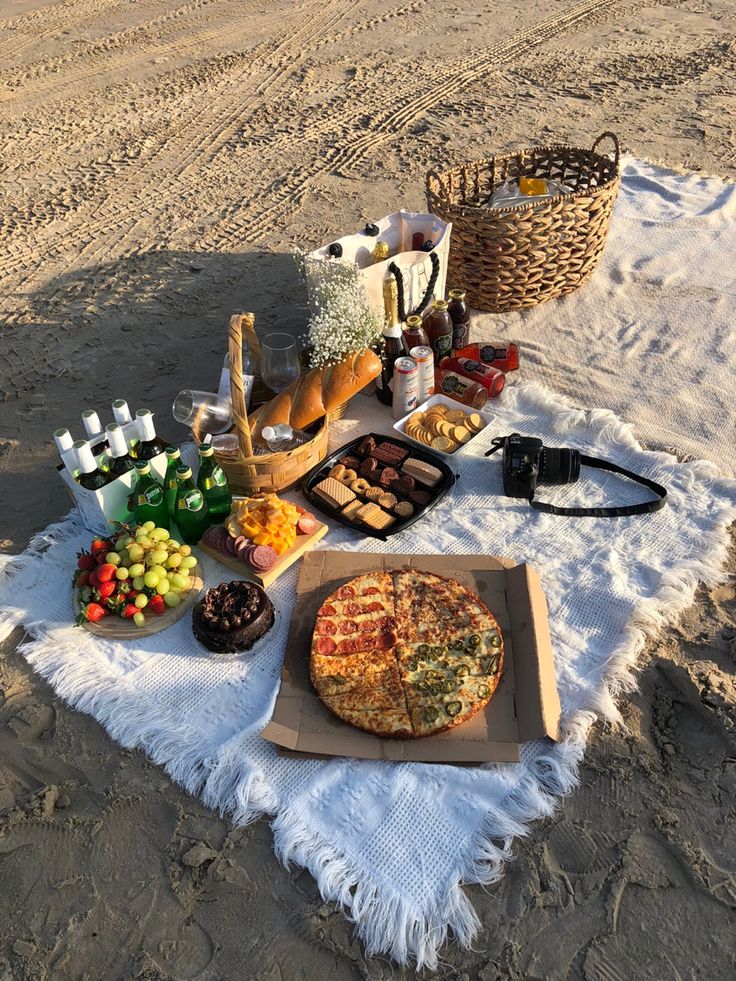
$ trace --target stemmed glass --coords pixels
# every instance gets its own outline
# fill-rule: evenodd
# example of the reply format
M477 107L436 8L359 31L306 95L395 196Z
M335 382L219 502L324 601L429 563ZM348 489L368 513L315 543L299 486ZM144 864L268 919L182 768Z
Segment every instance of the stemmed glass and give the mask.
M300 367L296 342L290 334L279 332L273 332L264 337L261 348L261 372L263 380L270 390L276 393L280 393L299 377Z

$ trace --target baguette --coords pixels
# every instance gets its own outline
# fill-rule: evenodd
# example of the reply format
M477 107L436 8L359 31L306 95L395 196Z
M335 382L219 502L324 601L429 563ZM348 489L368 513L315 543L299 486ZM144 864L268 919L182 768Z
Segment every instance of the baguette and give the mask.
M366 349L360 352L348 355L336 365L312 369L250 416L251 434L258 439L264 427L284 423L295 429L303 429L327 413L335 410L381 373L381 359L372 351Z

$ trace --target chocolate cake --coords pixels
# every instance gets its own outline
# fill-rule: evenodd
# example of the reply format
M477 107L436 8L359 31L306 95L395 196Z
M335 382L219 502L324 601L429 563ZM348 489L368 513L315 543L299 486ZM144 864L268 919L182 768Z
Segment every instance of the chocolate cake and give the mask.
M195 637L211 651L218 653L231 653L249 650L274 624L274 608L264 590L254 583L237 580L229 583L223 583L209 589L193 608L193 630Z

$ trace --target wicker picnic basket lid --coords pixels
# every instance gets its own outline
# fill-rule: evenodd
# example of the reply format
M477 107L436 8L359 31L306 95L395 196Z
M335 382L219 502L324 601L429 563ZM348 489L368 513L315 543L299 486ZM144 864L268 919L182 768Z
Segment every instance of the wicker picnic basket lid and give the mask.
M430 170L426 177L428 210L453 225L449 249L448 282L465 290L469 305L482 311L500 312L529 307L579 288L591 275L601 256L619 186L619 141L615 134L606 131L595 140L591 149L563 145L539 146L508 155L497 155L440 172ZM572 191L546 199L496 209L488 206L494 191L504 181L521 177L560 179ZM606 137L614 143L613 157L598 152L598 146Z
M242 366L242 347L244 338L251 348L257 366L260 362L258 344L254 326L255 319L252 313L234 314L230 319L228 341L232 409L235 432L238 438L238 450L231 453L215 449L215 456L226 475L233 492L250 495L262 492L278 492L293 486L326 456L328 440L328 422L325 416L313 438L291 450L258 455L254 454L244 392ZM196 419L192 429L196 441L201 442L203 437Z

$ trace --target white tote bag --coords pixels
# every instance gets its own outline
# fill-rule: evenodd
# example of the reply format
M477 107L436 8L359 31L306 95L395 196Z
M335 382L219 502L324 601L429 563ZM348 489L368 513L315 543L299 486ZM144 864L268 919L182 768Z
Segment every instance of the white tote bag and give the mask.
M399 312L402 319L415 312L422 312L430 305L433 298L444 298L445 294L450 237L452 225L431 214L397 211L377 221L378 235L372 235L365 231L344 236L334 241L342 247L342 254L338 260L329 253L330 243L305 256L305 273L310 302L314 308L316 288L322 277L325 264L339 261L356 263L371 306L382 318L384 314L383 281L398 270L401 280ZM378 241L388 244L390 258L375 263L373 251ZM431 252L412 249L414 233L420 233L425 241L434 244Z

